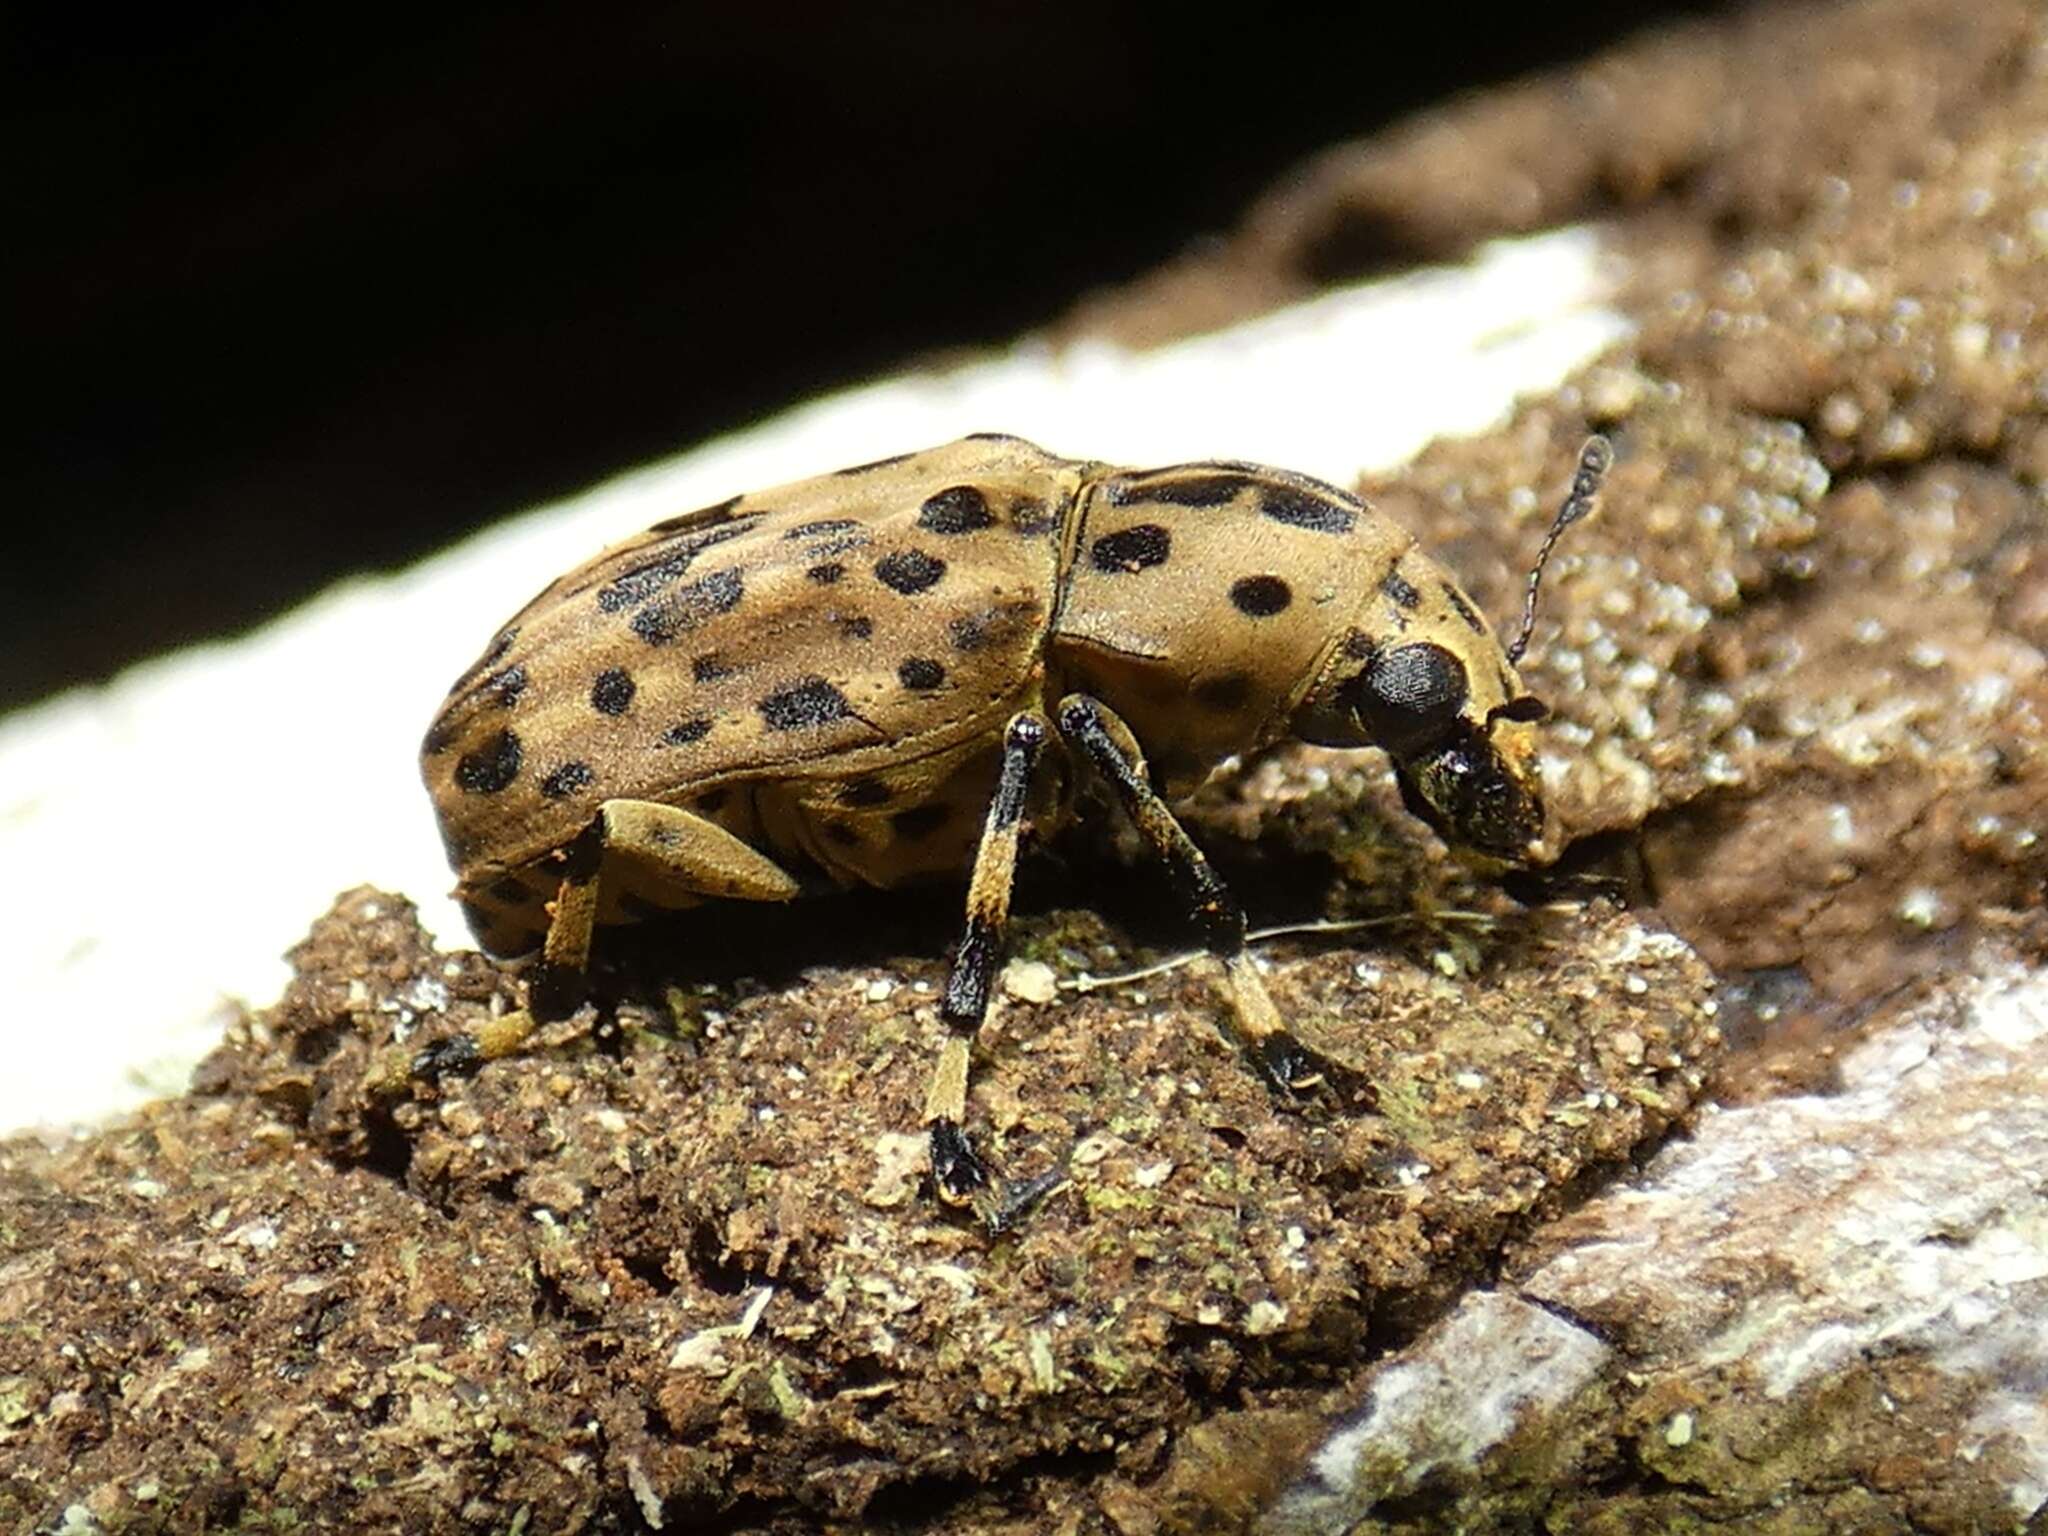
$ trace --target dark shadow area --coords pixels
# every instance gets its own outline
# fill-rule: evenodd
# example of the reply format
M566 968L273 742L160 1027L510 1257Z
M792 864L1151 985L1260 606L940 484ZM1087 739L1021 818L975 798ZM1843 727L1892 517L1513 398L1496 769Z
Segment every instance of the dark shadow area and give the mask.
M1248 201L1307 154L1451 92L1580 55L1616 33L1693 6L1604 4L1494 15L1485 26L1396 34L1385 11L1267 13L1227 34L1139 4L943 8L442 6L134 8L10 7L0 27L0 85L10 106L7 350L20 393L0 494L16 521L0 571L0 707L97 675L176 642L248 626L345 571L394 566L488 520L926 352L998 341L1059 315L1080 293L1145 272L1203 233L1230 228Z
M639 923L600 928L593 960L593 995L609 1001L631 996L656 1005L670 984L729 984L745 977L772 991L792 986L804 970L817 967L891 967L928 957L934 986L941 980L964 919L965 881L918 884L894 891L861 890L810 896L797 905L714 903ZM1084 824L1020 862L1012 916L1022 931L1048 912L1085 909L1102 917L1111 934L1141 950L1170 954L1199 948L1199 939L1177 907L1161 871L1147 863L1124 865L1108 855L1099 829ZM1327 857L1272 844L1248 845L1218 839L1208 850L1257 926L1314 920L1335 876Z

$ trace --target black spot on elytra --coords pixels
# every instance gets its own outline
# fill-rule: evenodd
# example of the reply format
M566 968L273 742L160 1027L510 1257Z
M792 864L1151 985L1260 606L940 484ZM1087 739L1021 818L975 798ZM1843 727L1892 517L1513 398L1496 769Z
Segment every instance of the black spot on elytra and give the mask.
M493 882L484 893L503 905L517 907L523 905L532 899L533 893L522 880L512 875L506 875Z
M710 732L713 722L709 717L699 716L677 723L664 732L660 739L662 744L668 746L682 746L698 741Z
M610 716L623 715L630 706L636 692L636 684L628 672L620 668L610 668L598 674L593 682L590 694L590 703L597 712Z
M1206 508L1225 504L1257 482L1255 476L1244 471L1226 470L1190 473L1161 472L1155 476L1111 481L1107 487L1108 498L1115 506L1150 503L1193 508Z
M917 840L930 835L950 819L951 809L943 803L932 803L909 808L892 815L890 819L892 829L896 837L905 840Z
M832 472L835 477L845 477L862 475L877 470L899 464L915 456L914 452L895 455L838 470Z
M1320 533L1343 534L1350 532L1355 523L1354 511L1341 503L1302 488L1269 486L1260 495L1260 511L1267 517L1285 524Z
M550 799L565 798L590 785L596 776L588 763L581 761L570 761L555 768L542 781L541 792Z
M1442 586L1443 595L1447 601L1475 634L1486 634L1486 622L1457 587L1446 581Z
M688 527L713 523L732 511L743 497L735 496L719 504L657 522L648 531L656 533L669 533ZM746 520L746 526L750 526L759 521L761 514L753 514Z
M945 561L919 550L912 549L884 555L875 565L873 574L886 585L903 595L914 595L930 589L944 577L947 568Z
M1229 589L1230 600L1239 611L1249 616L1261 618L1275 615L1285 610L1292 601L1291 589L1283 579L1272 575L1260 575L1240 578Z
M1170 556L1171 538L1169 531L1161 525L1148 523L1135 525L1100 537L1091 546L1090 559L1096 570L1114 574L1133 573L1165 563Z
M937 492L923 502L917 522L920 528L943 535L958 535L985 529L993 525L994 520L984 496L978 489L968 485L956 485Z
M809 521L791 528L783 534L784 541L798 541L848 532L863 527L859 520L850 518L834 518Z
M742 535L761 521L762 514L751 514L667 547L659 554L625 570L599 590L596 601L601 611L609 613L640 605L679 579L704 551Z
M837 622L843 634L852 639L865 640L872 636L874 626L872 619L862 615L846 615L838 618Z
M474 751L466 754L458 761L454 776L457 785L467 793L488 794L503 791L516 777L523 762L523 749L518 736L508 729L499 732Z
M1240 710L1249 700L1252 690L1252 678L1246 672L1233 672L1207 678L1194 687L1193 696L1197 703L1207 708L1224 712Z
M660 559L644 563L623 573L598 591L596 601L601 612L611 613L640 604L682 576L695 556L694 551L667 554Z
M850 715L852 711L847 699L837 688L823 678L808 678L763 697L756 706L769 729L781 731L819 727Z
M1380 584L1381 592L1402 609L1413 610L1420 606L1421 593L1395 569L1390 569Z
M522 695L528 684L528 675L523 665L516 664L489 679L488 684L493 694L493 702L500 708L511 708Z
M871 808L886 803L891 797L891 791L885 783L873 778L860 778L841 785L837 795L838 804L852 808Z
M845 573L845 567L838 563L824 563L807 568L805 575L812 582L819 585L831 585L841 580Z
M1039 610L1035 601L1026 601L994 605L976 612L960 615L948 622L948 633L954 647L962 653L971 653L1018 637L1029 625L1038 621Z
M681 586L636 612L630 628L650 645L662 645L709 620L738 606L744 594L740 570L727 568Z
M899 664L898 673L899 681L905 688L922 691L936 689L944 683L946 675L945 669L938 661L926 658L912 657Z
M739 668L725 661L720 653L714 651L697 656L692 662L692 678L697 683L714 682L736 674Z
M1023 497L1014 502L1010 509L1010 526L1017 534L1030 536L1041 534L1053 528L1058 521L1057 510L1039 498Z
M451 696L466 687L500 661L510 649L519 633L516 627L510 627L499 633L485 653L461 674L450 687L449 692Z

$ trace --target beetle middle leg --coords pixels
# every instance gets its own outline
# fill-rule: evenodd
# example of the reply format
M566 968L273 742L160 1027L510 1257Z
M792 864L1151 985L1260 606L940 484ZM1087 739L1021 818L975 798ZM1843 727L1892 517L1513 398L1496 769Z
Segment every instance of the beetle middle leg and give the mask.
M542 952L527 983L527 1007L505 1014L473 1035L457 1035L427 1048L413 1063L416 1077L466 1071L519 1050L540 1026L569 1016L582 1001L604 871L622 861L635 863L683 891L727 900L788 901L799 893L797 878L728 830L690 811L657 802L620 799L605 801L591 821L563 852L562 878Z
M1141 752L1129 728L1099 700L1078 692L1061 699L1057 713L1058 731L1107 780L1128 816L1164 866L1171 886L1206 947L1221 962L1228 983L1238 1035L1247 1055L1274 1086L1289 1091L1315 1088L1323 1079L1322 1063L1286 1028L1246 945L1247 922L1240 904L1148 781Z
M987 812L970 879L963 931L940 1005L940 1014L949 1032L928 1088L924 1119L929 1131L932 1180L941 1199L958 1206L983 1200L990 1183L989 1171L973 1150L964 1130L971 1044L988 1011L994 975L1001 958L1025 810L1034 772L1047 737L1047 724L1040 714L1027 710L1012 717L1005 730L996 789ZM1008 1224L999 1211L988 1216L991 1226Z

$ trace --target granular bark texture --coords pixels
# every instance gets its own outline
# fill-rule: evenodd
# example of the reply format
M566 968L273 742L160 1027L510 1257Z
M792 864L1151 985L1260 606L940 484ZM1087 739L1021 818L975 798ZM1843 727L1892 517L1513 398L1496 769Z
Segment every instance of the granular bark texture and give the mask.
M1687 1109L1714 1041L1704 970L1685 947L1610 909L1544 915L1491 935L1485 975L1452 977L1402 952L1310 954L1275 968L1276 995L1330 1053L1376 1085L1376 1110L1337 1099L1281 1110L1210 1024L1216 1004L1198 975L1007 1014L992 1036L979 1088L993 1156L1024 1172L1064 1158L1072 1184L1001 1242L944 1216L920 1188L922 1071L940 1039L929 956L866 969L821 968L769 990L716 993L697 1044L639 1039L619 1058L570 1041L551 1058L505 1060L429 1096L390 1065L511 998L487 963L432 950L403 900L366 890L347 896L293 957L299 974L281 1004L237 1029L192 1096L55 1155L17 1146L9 1160L0 1368L13 1404L0 1515L22 1526L79 1503L104 1530L199 1529L253 1511L333 1528L536 1528L803 1529L819 1518L896 1522L1032 1468L1149 1470L1167 1438L1224 1403L1310 1399L1381 1333L1438 1311L1513 1233Z

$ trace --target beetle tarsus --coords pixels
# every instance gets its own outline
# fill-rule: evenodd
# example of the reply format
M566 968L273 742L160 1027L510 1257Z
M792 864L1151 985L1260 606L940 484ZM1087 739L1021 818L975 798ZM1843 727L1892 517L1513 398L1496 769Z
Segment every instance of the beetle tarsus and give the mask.
M938 1119L930 1125L930 1152L932 1181L939 1198L950 1206L974 1205L992 1185L991 1175L986 1165L974 1151L963 1129L951 1119Z
M1327 1063L1292 1035L1283 1033L1266 1037L1251 1044L1248 1053L1255 1067L1272 1088L1285 1095L1305 1094L1325 1084L1329 1075Z
M1370 1082L1361 1074L1314 1049L1289 1032L1246 1043L1246 1055L1274 1094L1289 1102L1312 1099L1322 1106L1369 1110L1378 1100Z
M473 1075L480 1069L485 1059L483 1051L474 1036L466 1031L434 1042L424 1048L413 1058L410 1075L417 1081L435 1082L447 1077L464 1077Z
M974 1151L963 1129L951 1119L938 1119L930 1125L931 1171L934 1188L942 1204L971 1211L991 1239L1012 1231L1069 1179L1065 1166L1056 1166L1027 1179L999 1186L987 1165Z

